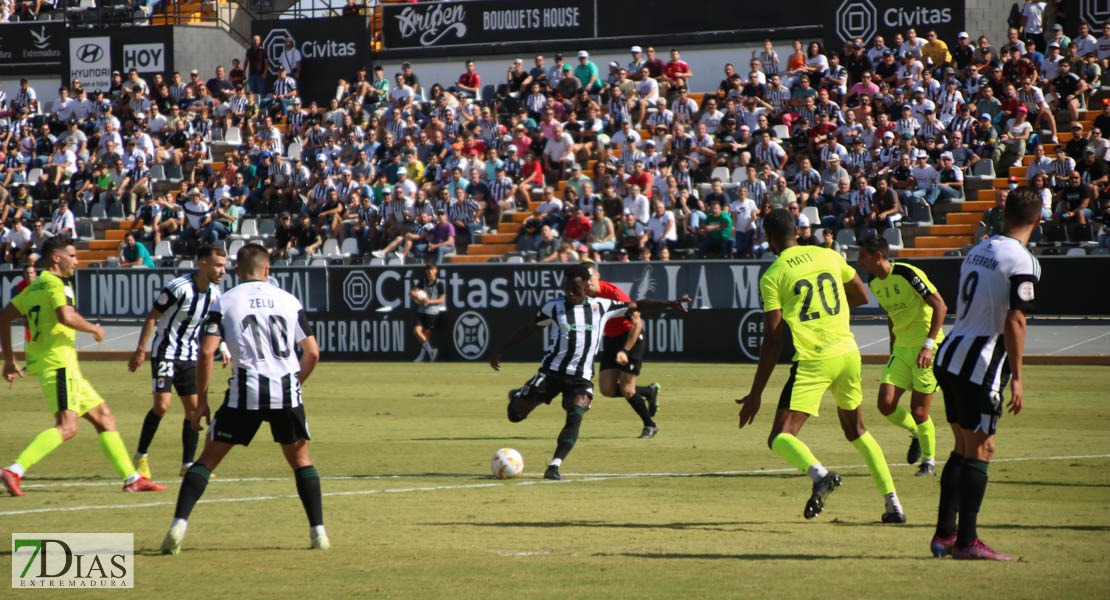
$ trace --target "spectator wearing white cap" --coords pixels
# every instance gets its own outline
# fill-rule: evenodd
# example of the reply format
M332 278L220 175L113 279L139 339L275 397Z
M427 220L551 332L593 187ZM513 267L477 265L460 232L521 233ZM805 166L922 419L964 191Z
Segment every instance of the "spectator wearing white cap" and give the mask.
M641 79L641 73L640 69L646 64L646 60L643 56L642 50L639 45L635 45L630 48L631 59L627 65L626 69L631 79L638 81Z
M915 186L908 196L912 198L925 200L930 206L934 204L939 196L940 192L937 185L940 180L940 174L933 166L928 163L928 153L924 150L919 149L916 153L916 161L911 169L911 173Z
M587 89L591 94L596 93L601 89L601 85L600 74L597 65L591 60L587 51L583 50L578 52L578 66L573 69L573 76L578 80L582 87Z
M963 196L963 192L964 178L962 170L954 164L954 156L950 151L941 152L940 159L939 177L937 187L937 201L955 201Z

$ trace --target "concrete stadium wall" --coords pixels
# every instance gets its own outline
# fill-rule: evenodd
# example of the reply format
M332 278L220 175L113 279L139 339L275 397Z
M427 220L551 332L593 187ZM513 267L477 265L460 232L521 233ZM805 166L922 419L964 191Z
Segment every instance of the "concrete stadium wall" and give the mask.
M177 26L174 30L174 70L181 72L184 79L188 81L188 73L192 68L197 68L203 80L213 76L216 66L223 65L229 70L233 58L243 60L244 49L227 31L220 28L203 26Z
M1007 27L1006 20L1015 0L965 0L966 20L966 29L973 39L981 35L987 35L992 45L997 48L1005 40ZM1048 30L1056 21L1055 11L1045 10L1045 29ZM1016 0L1019 8L1025 3L1020 0ZM1075 32L1065 31L1070 36L1074 36ZM956 40L945 40L951 45ZM1093 27L1097 36L1098 27ZM1043 52L1045 48L1037 48Z

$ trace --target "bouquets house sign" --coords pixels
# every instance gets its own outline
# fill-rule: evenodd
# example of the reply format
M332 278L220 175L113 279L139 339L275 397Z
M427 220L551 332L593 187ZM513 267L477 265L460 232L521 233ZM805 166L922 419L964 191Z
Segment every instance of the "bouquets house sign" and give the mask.
M387 49L485 44L548 39L576 39L594 37L594 11L592 0L555 0L523 2L511 1L477 0L475 1L384 5L385 45Z

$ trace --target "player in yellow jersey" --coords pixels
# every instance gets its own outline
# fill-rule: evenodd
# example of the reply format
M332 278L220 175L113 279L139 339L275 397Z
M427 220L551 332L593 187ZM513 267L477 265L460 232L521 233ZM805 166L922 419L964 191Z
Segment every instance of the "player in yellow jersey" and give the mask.
M749 395L736 401L741 406L739 428L752 423L760 408L762 395L780 354L783 321L789 325L796 351L789 378L782 392L768 442L770 448L813 480L812 493L804 509L804 518L811 519L823 510L826 498L841 484L841 476L823 467L805 443L796 437L809 416L816 416L823 393L830 389L836 401L839 420L844 434L865 460L872 477L885 501L884 523L902 523L906 521L882 449L863 425L860 410L862 401L860 352L849 327L849 309L866 303L868 296L866 288L856 273L837 252L819 247L798 245L796 223L793 216L784 209L775 209L764 218L766 240L778 257L759 280L764 313L764 338L757 370Z
M881 376L878 401L878 409L892 423L910 432L913 436L906 460L911 465L922 459L916 476L935 476L935 429L929 413L933 396L938 386L932 367L935 348L943 339L942 326L947 310L946 304L925 273L918 268L905 262L890 262L889 257L889 243L881 237L874 237L863 241L860 246L858 262L871 277L869 287L888 316L891 355ZM909 412L897 403L906 390L911 391L911 403Z
M76 249L72 238L54 237L43 243L42 256L47 269L0 311L0 344L4 356L3 376L12 384L25 373L16 363L11 341L10 322L25 315L32 339L26 343L27 373L38 376L47 403L55 417L55 426L43 431L27 446L10 467L0 470L0 478L10 494L21 497L20 480L26 470L77 433L79 418L83 417L93 424L98 433L100 448L124 480L124 491L164 491L165 487L152 482L137 473L116 427L114 416L105 402L80 373L74 342L76 331L91 333L99 343L105 334L100 326L89 322L76 311L73 287L67 281L74 273L77 263Z

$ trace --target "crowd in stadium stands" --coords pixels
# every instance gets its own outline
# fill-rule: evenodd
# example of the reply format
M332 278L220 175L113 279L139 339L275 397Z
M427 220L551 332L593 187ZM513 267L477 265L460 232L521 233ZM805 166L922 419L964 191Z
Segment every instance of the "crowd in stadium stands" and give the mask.
M257 35L244 55L206 77L197 72L145 80L136 73L113 73L109 90L88 90L74 79L51 107L41 107L25 81L14 97L4 98L0 216L10 224L3 235L10 261L45 236L74 230L74 215L133 217L139 244L171 240L178 255L200 240L217 241L238 235L244 217L261 226L241 235L269 237L279 260L304 260L321 253L437 259L464 253L483 231L515 235L516 253L526 260L667 260L681 257L760 256L767 251L759 222L773 206L797 213L802 243L834 247L911 222L933 222L932 207L965 199L965 180L977 174L1002 177L1031 154L1024 182L1043 194L1046 238L1110 244L1108 187L1110 104L1086 131L1078 117L1110 66L1110 22L1096 39L1084 22L1070 39L1059 27L1041 31L1043 3L1028 2L1021 27L999 42L962 33L951 44L916 30L837 48L796 41L790 54L780 57L771 43L728 65L716 90L688 90L692 70L677 49L632 46L626 63L596 64L586 50L511 61L502 81L484 82L467 59L456 82L424 82L407 62L396 73L364 68L338 83L336 96L322 105L301 99L302 58L291 42L272 67ZM1000 210L986 211L978 237L1000 230ZM131 249L126 263L145 264Z

